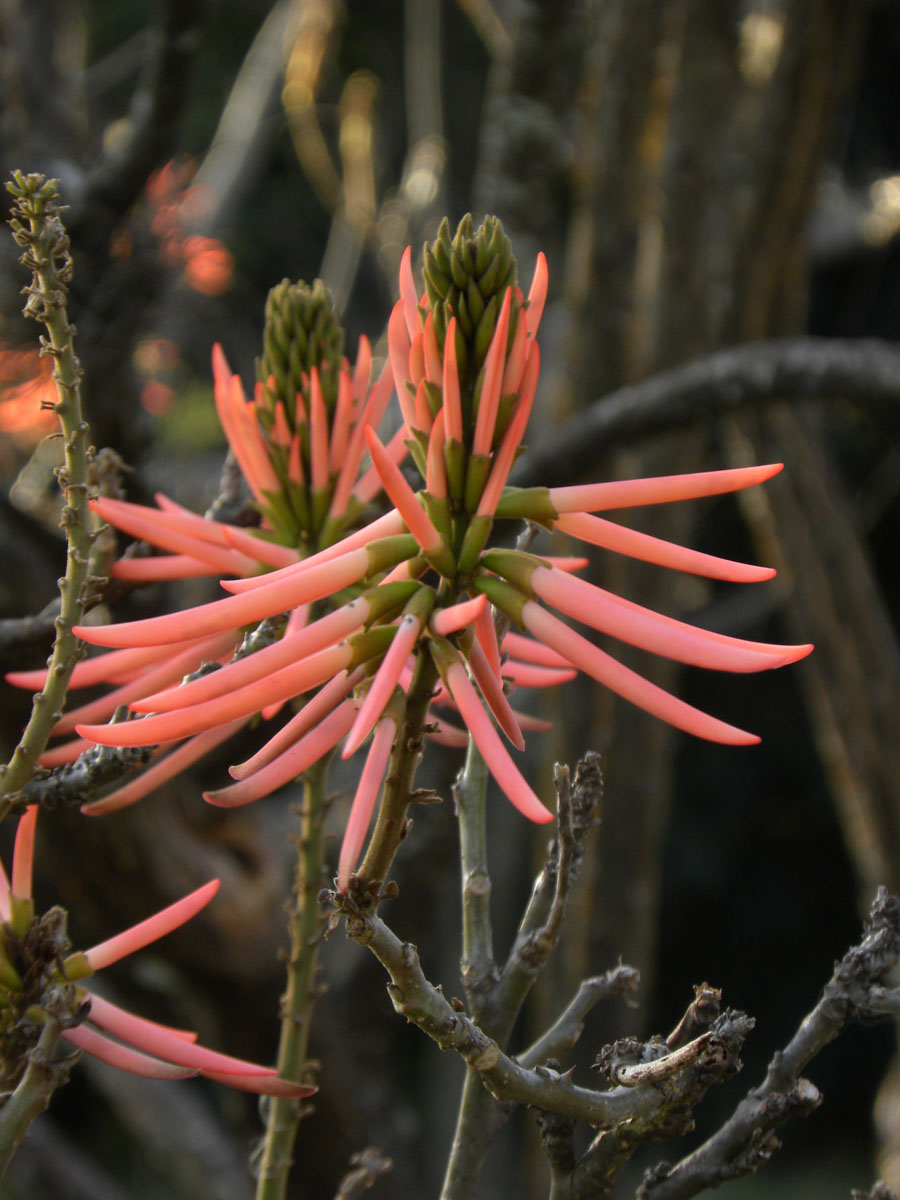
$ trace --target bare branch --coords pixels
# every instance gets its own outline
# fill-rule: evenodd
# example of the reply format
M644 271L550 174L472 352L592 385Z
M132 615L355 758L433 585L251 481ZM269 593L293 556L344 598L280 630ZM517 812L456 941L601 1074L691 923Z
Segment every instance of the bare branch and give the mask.
M877 339L844 340L802 337L758 342L723 350L615 391L593 403L556 434L547 433L540 446L523 457L510 480L519 487L566 482L595 467L597 454L655 434L721 417L744 407L779 400L842 400L894 413L900 404L900 347Z
M881 888L873 905L861 944L852 948L838 964L817 1005L806 1017L787 1047L774 1055L763 1084L749 1092L723 1127L698 1149L673 1167L663 1163L649 1172L637 1194L640 1200L681 1200L754 1170L779 1147L773 1129L794 1115L806 1115L819 1105L821 1098L814 1086L799 1075L808 1062L855 1018L882 1012L887 990L878 983L900 958L900 901Z
M375 1184L377 1179L389 1173L393 1167L393 1161L384 1155L375 1147L370 1146L352 1156L350 1162L353 1169L344 1176L335 1195L334 1200L355 1200Z
M621 964L602 975L582 981L574 997L549 1029L525 1051L517 1056L519 1063L526 1067L534 1067L554 1058L564 1058L574 1047L580 1038L583 1031L585 1018L597 1003L605 999L629 995L637 989L640 981L639 972L630 966Z

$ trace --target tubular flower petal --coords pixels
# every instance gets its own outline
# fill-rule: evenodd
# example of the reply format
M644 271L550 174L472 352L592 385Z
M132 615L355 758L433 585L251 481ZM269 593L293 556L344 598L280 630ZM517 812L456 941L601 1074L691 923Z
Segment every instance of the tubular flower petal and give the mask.
M177 1080L195 1077L202 1073L197 1069L184 1068L164 1062L110 1039L88 1025L81 1025L63 1030L62 1037L77 1048L112 1067L143 1078Z
M504 747L479 701L462 664L457 662L450 665L446 673L447 687L492 775L513 805L528 818L538 823L553 821L553 814L546 809L523 778Z
M716 557L686 548L586 513L573 513L560 516L553 524L557 530L584 541L648 562L711 578L735 582L759 582L768 580L776 574L775 570Z
M401 620L389 649L375 675L346 740L342 755L346 759L356 751L382 714L396 687L402 670L417 641L424 623L422 611L407 611ZM429 590L423 588L421 595L427 595Z
M299 695L325 682L337 672L348 667L353 660L354 650L347 641L278 670L268 677L187 709L151 715L139 720L102 726L79 726L77 732L104 745L119 746L153 745L178 740L259 711L265 704Z
M705 714L673 696L619 663L529 599L522 607L522 620L526 629L542 641L578 664L579 668L628 701L680 729L711 741L734 745L749 745L758 743L758 737Z
M10 895L18 900L30 900L32 892L32 879L35 831L38 812L38 805L28 805L18 824L14 848Z
M84 952L84 956L91 971L96 972L158 940L183 925L207 905L219 889L219 880L215 879L186 896L126 930Z
M369 574L374 566L371 544L368 549L354 550L295 576L282 577L246 594L233 595L189 610L112 626L79 627L74 631L85 640L94 644L124 647L186 640L203 634L217 633L251 623L285 610L329 596ZM408 545L395 547L396 557L389 550L385 567L409 557L414 549Z
M338 871L338 889L342 892L346 891L352 870L358 859L370 824L372 812L386 772L397 727L396 721L391 716L385 716L378 723L361 777L355 795L340 851Z
M229 768L229 774L236 780L241 780L255 773L285 751L316 725L342 701L360 681L364 674L364 668L360 667L350 673L342 671L336 675L285 725L258 751L250 759Z
M520 725L506 697L503 687L502 678L493 671L490 663L479 642L475 639L469 649L467 658L470 669L486 701L499 725L514 746L520 750L524 750L525 744Z
M132 780L98 800L88 802L82 805L80 811L86 815L99 816L127 807L153 792L244 727L249 719L245 717L203 732L188 740Z
M230 786L204 794L204 800L217 807L236 807L250 803L276 790L307 770L332 749L349 730L355 717L356 705L351 699L344 701L315 727L286 751L253 774Z

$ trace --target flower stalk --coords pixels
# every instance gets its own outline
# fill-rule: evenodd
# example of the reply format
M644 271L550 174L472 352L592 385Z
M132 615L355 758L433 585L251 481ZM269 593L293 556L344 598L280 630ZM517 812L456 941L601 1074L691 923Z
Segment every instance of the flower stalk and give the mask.
M42 353L53 357L53 376L58 398L54 408L59 419L64 441L64 467L57 473L64 497L61 520L68 544L65 576L60 581L61 610L55 622L56 636L44 687L34 698L31 716L8 765L0 766L0 821L17 806L19 794L30 779L64 703L68 682L78 657L78 640L72 630L83 614L90 567L92 538L88 494L88 428L82 416L80 381L82 371L74 350L73 331L67 317L66 286L73 275L68 238L60 218L60 205L56 181L16 172L6 186L16 201L10 222L16 242L23 248L22 263L33 272L24 313L46 326L47 337L42 339Z
M317 899L324 878L324 815L327 804L327 759L316 764L304 777L299 836L296 840L298 856L288 923L290 941L286 988L281 1001L281 1026L277 1065L279 1077L305 1083L311 1015L319 990L316 984L318 950L323 930L323 915ZM268 1107L265 1138L257 1182L256 1200L283 1200L293 1159L292 1154L298 1126L306 1110L302 1100L289 1097L275 1097Z

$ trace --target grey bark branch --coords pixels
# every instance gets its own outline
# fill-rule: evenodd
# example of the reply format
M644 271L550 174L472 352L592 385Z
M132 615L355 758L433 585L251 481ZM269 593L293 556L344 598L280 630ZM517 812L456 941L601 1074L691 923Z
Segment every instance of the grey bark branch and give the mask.
M518 486L551 485L571 480L596 468L597 455L661 432L714 420L748 406L776 400L844 400L895 415L900 411L900 346L876 339L844 340L800 337L763 341L722 350L619 389L594 402L555 434L547 433L540 446L528 452L514 470L511 481Z
M884 1011L885 997L891 995L879 982L900 958L900 902L881 888L873 905L862 942L841 958L817 1005L805 1018L788 1045L773 1056L764 1083L749 1092L723 1127L698 1149L673 1167L663 1163L649 1171L637 1193L638 1200L686 1200L702 1191L752 1171L778 1148L773 1129L792 1116L809 1114L822 1100L816 1088L799 1074L810 1060L857 1018Z

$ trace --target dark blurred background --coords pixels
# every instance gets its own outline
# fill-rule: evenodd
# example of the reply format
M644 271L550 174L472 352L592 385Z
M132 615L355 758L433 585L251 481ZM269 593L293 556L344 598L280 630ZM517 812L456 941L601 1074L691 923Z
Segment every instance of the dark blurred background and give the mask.
M284 277L325 278L354 341L382 335L403 247L433 236L442 215L498 213L513 239L526 284L538 249L549 256L551 291L541 339L544 370L530 439L535 445L614 389L733 344L807 335L897 340L900 318L900 5L862 0L366 0L7 0L0 8L0 157L5 178L16 168L59 177L76 264L71 300L93 441L122 455L127 496L147 501L158 488L202 512L215 495L224 448L212 405L208 354L215 339L250 380L267 289ZM528 1013L533 1028L565 1002L581 978L625 960L642 969L638 1008L610 1004L593 1014L579 1051L579 1079L604 1042L626 1033L668 1032L704 979L758 1019L741 1075L697 1112L698 1136L716 1127L813 1004L879 882L900 889L900 763L897 755L900 448L897 407L869 404L862 384L851 395L746 405L724 418L706 403L671 429L598 447L590 480L784 460L786 472L753 494L638 513L639 528L719 554L778 565L778 579L741 590L592 554L593 578L644 605L744 637L817 643L813 658L785 672L738 678L702 675L617 647L616 655L699 706L763 735L760 748L734 751L693 741L579 680L544 702L555 731L529 739L530 770L546 789L554 762L601 750L607 774L603 818L562 946ZM41 898L70 906L73 940L84 946L211 874L224 876L223 897L187 931L115 975L116 992L161 1019L194 1025L207 1043L266 1060L274 1055L291 795L225 817L204 807L196 777L183 778L129 812L92 822L64 810L41 818ZM396 1162L371 1195L407 1198L438 1194L462 1070L393 1016L378 966L338 933L322 952L328 992L316 1009L312 1051L323 1063L315 1113L301 1124L293 1196L331 1197L353 1151L373 1142ZM32 1131L0 1192L6 1198L239 1200L252 1192L245 1164L261 1126L247 1098L197 1084L149 1085L85 1063ZM54 477L58 448L39 408L47 377L20 309L23 276L11 238L0 238L0 540L0 618L37 614L53 597L63 558ZM879 1174L900 1188L900 1079L892 1024L848 1034L809 1068L826 1100L759 1178L731 1185L733 1197L844 1197ZM424 809L398 866L402 897L384 913L450 994L458 990L456 834L448 804ZM498 797L491 813L497 942L510 937L540 854L533 832ZM514 1119L492 1151L481 1195L544 1196L547 1186L531 1114ZM157 587L115 599L120 618L178 603L176 591ZM26 698L6 690L0 750L10 750L27 712ZM3 645L4 670L43 663L48 640ZM446 797L457 760L440 752L427 769ZM337 830L353 780L335 776ZM556 461L552 483L574 481L569 463ZM684 1152L665 1145L638 1167Z

